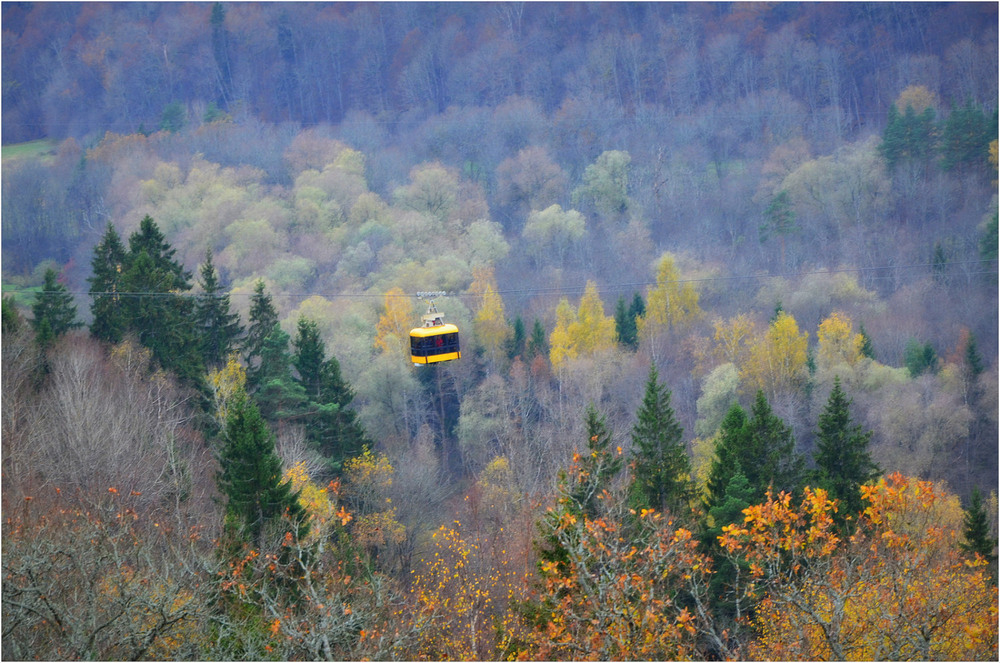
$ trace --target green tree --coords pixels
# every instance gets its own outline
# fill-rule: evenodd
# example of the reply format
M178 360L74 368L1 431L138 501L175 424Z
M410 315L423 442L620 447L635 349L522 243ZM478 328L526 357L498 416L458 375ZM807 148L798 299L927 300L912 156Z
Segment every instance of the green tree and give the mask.
M587 452L579 457L579 469L569 491L569 497L580 513L592 518L598 514L598 501L603 491L610 487L610 483L623 467L623 459L611 448L612 438L611 432L607 427L605 417L601 415L593 404L588 404L585 415L585 422L587 438Z
M786 238L800 230L796 223L794 209L788 191L783 189L772 198L765 210L764 220L759 229L760 242L765 242L773 236L777 236L779 241L782 267L786 265L785 255L786 251Z
M626 304L624 295L620 297L615 305L615 333L618 337L618 342L627 348L633 350L639 347L639 328L636 322L636 317L641 317L643 313L636 313L636 301L642 304L642 295L636 292L635 296L639 299L633 299L631 307ZM642 311L647 310L643 304Z
M996 583L996 566L997 556L995 552L997 542L990 534L990 515L983 501L981 492L978 487L974 487L971 494L969 506L964 512L963 523L963 532L965 541L960 544L961 549L970 555L977 554L989 562L994 581Z
M540 320L537 317L534 321L531 335L528 341L526 351L529 359L539 356L546 357L549 353L545 330Z
M577 520L597 518L600 513L600 506L608 494L613 480L623 467L623 459L611 449L611 434L604 419L591 402L586 409L586 424L587 446L585 452L575 454L570 468L559 472L557 492L559 497L556 508L549 510L538 525L543 535L541 540L536 542L540 565L555 563L565 572L569 563L569 557L565 542L560 541L556 534L560 529L560 524L564 519Z
M10 333L15 334L20 330L22 321L13 296L4 296L2 299L2 321L2 333L6 334Z
M45 271L43 289L37 293L32 308L33 317L32 324L35 330L37 342L42 349L50 347L57 339L68 331L82 326L81 322L76 321L76 309L71 295L65 285L57 281L58 275L55 270L50 268Z
M249 322L243 346L244 357L248 364L259 358L266 338L278 324L278 315L273 303L271 295L267 293L264 280L257 280L254 286L254 292L251 296L251 304L249 314Z
M860 487L878 478L880 470L871 458L868 446L873 433L863 431L861 426L853 423L849 410L851 403L842 389L839 376L837 376L826 405L819 417L815 458L817 478L821 487L827 489L831 497L840 501L840 507L837 516L841 521L848 517L856 520L864 507Z
M887 121L882 140L878 148L890 171L895 169L902 162L921 164L926 162L933 156L937 143L937 131L934 108L926 106L918 113L911 104L907 104L902 115L894 103L888 111Z
M941 148L941 167L947 171L961 168L986 169L989 164L989 144L997 135L996 111L992 120L970 100L962 108L952 108L942 132Z
M998 230L998 220L1000 216L996 210L982 227L982 234L979 241L979 253L982 260L996 260L1000 251L997 246L1000 244L1000 230Z
M159 129L173 133L181 130L186 125L186 113L182 103L175 101L166 105L161 115Z
M508 343L508 358L512 359L525 354L527 341L525 325L521 316L517 316L512 326L512 333Z
M599 212L609 217L614 217L625 213L629 206L628 188L629 182L629 170L631 158L628 152L612 150L603 152L596 161L585 169L583 176L583 184L572 193L573 204L576 205L583 200L591 200Z
M735 472L734 468L741 468L749 483L754 503L764 499L768 488L772 487L775 494L781 491L791 492L799 488L803 469L803 459L796 454L791 429L778 417L774 415L763 391L758 391L749 418L738 404L734 404L723 420L716 448L716 457L710 470L706 505L709 509L722 503L727 487Z
M177 374L183 380L197 385L205 374L194 324L194 300L181 294L191 289L190 275L174 257L175 251L167 242L153 219L147 214L140 223L140 228L129 237L129 249L120 278L123 331L135 333L141 345L149 349L160 366Z
M933 347L930 343L924 344L920 343L916 338L910 338L907 343L904 350L904 363L911 377L917 377L922 374L927 372L936 373L938 362L937 354Z
M95 338L112 343L120 342L127 326L121 298L121 283L128 256L126 249L113 225L109 222L102 238L95 248L91 264L93 273L88 279L90 286L92 322L90 326L91 333Z
M862 341L860 351L862 356L873 360L876 358L872 341L865 328L863 322L859 326L859 331Z
M325 346L319 335L318 324L306 318L299 318L294 346L293 364L298 372L298 380L308 400L307 413L304 418L307 437L328 460L331 470L337 474L342 468L344 461L361 453L362 449L371 444L357 419L357 413L349 407L354 397L353 389L342 379L339 363L335 357L326 357Z
M301 416L307 407L307 398L304 388L293 376L291 370L292 359L289 350L290 336L275 323L270 333L264 339L259 355L260 361L256 366L250 368L247 373L248 390L253 396L259 406L262 415L268 422L275 422Z
M270 534L269 525L277 524L284 515L298 523L300 540L306 535L307 527L304 510L290 481L282 481L282 463L275 451L274 437L256 405L245 392L239 391L229 403L220 458L221 472L216 476L220 492L227 497L225 523L228 534L259 548Z
M196 298L194 312L196 329L199 333L201 354L206 367L213 368L223 365L243 334L243 330L239 320L239 315L230 311L230 298L219 283L218 274L213 264L210 248L206 253L206 258L200 270L202 293Z
M193 321L194 303L192 299L176 293L177 289L189 289L190 285L178 279L171 269L155 261L144 248L136 255L129 255L129 267L122 279L122 289L129 295L124 300L126 330L135 333L141 345L149 349L155 359L164 369L173 371L185 381L196 383L203 377L204 371Z
M690 502L694 493L691 481L691 464L683 443L683 431L671 406L671 392L659 380L655 365L651 365L644 395L632 433L630 504L635 510L652 509L684 517L690 509Z

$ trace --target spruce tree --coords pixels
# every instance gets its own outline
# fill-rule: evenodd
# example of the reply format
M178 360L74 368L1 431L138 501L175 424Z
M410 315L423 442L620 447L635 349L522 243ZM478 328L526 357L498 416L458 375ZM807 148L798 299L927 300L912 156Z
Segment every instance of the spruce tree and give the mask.
M586 424L587 446L585 452L575 455L573 467L568 471L559 471L557 491L559 495L557 507L548 511L539 523L542 537L535 544L538 553L540 568L545 562L557 564L564 573L569 563L568 552L555 533L562 527L563 519L568 516L577 521L599 517L600 495L611 488L611 483L622 467L622 459L611 450L611 434L606 425L605 419L591 403L586 410Z
M637 415L637 421L632 430L632 479L629 488L631 506L637 511L651 508L661 512L670 512L679 516L687 515L693 493L693 488L690 481L691 469L690 460L682 441L683 431L671 406L671 391L659 382L655 365L651 365L643 400Z
M211 249L207 249L205 260L200 270L202 293L196 297L194 312L196 329L200 337L200 350L205 367L217 367L224 364L243 333L238 314L230 312L230 296L225 293L219 281L217 272L213 265Z
M248 391L252 394L259 406L262 415L270 423L301 416L306 411L307 399L303 386L294 379L291 370L291 357L288 350L290 337L276 323L270 334L265 338L259 354L261 362L255 367L251 367L247 373Z
M612 439L611 432L607 427L605 417L599 414L593 404L589 404L586 410L587 453L581 454L576 480L571 482L569 493L570 500L576 505L580 513L591 518L596 517L598 513L598 499L603 490L609 488L612 480L620 471L623 465L623 459L615 454L611 447Z
M996 541L990 534L989 514L983 502L982 495L978 487L974 487L971 495L969 508L964 511L963 530L965 541L960 544L961 549L971 555L977 554L990 563L990 570L996 583L996 565L997 557L995 553Z
M36 294L35 301L32 306L33 319L32 324L36 332L36 338L39 345L42 349L48 348L62 335L71 329L83 326L81 322L76 321L76 309L73 299L66 286L57 281L58 274L51 268L46 270L44 277L44 284L42 290Z
M113 225L109 222L104 235L95 248L91 264L92 268L92 276L87 279L90 284L91 310L93 318L90 328L91 333L95 338L112 343L120 342L127 326L125 313L121 299L121 283L128 256L126 249Z
M150 254L145 243L129 241L139 252L129 254L128 267L121 281L122 288L128 295L123 301L126 330L135 334L142 345L150 350L154 358L164 369L172 371L185 381L196 384L202 380L205 371L199 350L199 341L193 320L194 304L193 300L176 292L190 289L191 285L186 280L187 275L180 266L169 258L173 250L164 251L154 248L155 256Z
M254 292L251 296L251 305L249 315L249 322L243 348L245 358L248 364L259 358L261 352L264 345L264 341L278 323L278 315L272 301L271 295L266 293L263 280L258 280L254 287Z
M527 338L523 319L518 315L513 324L513 332L508 344L508 358L512 360L517 357L523 355L525 351Z
M270 525L277 523L281 517L286 516L299 527L296 533L301 538L307 531L304 509L300 504L290 482L282 481L282 463L275 451L274 437L256 405L245 392L240 391L230 401L224 430L220 461L221 470L216 477L219 489L226 497L226 528L229 533L258 548L265 544Z
M15 334L20 331L22 324L21 317L14 299L12 296L2 296L2 303L2 334Z
M880 470L872 460L868 448L872 433L863 431L861 426L853 423L849 409L852 401L848 399L843 390L838 376L835 381L827 403L818 419L817 445L815 456L817 478L819 485L827 489L831 497L841 502L837 517L842 520L848 517L856 519L864 507L860 491L861 486L879 477Z
M738 404L734 404L723 420L716 448L716 456L709 474L706 507L718 506L724 499L726 489L733 475L735 467L740 467L748 480L755 503L763 500L769 487L776 496L780 491L791 492L799 488L803 475L803 459L796 454L791 430L780 418L774 415L762 391L758 391L749 418Z
M862 341L860 351L862 356L872 359L876 359L873 343L862 322L859 327L859 331Z
M536 318L533 325L532 332L527 345L527 358L532 359L536 356L548 357L548 345L545 330L540 320Z
M350 387L341 377L340 366L335 357L326 357L325 345L320 337L317 322L300 317L294 344L293 364L298 374L298 380L308 401L307 414L303 417L307 437L328 461L332 471L336 473L342 468L344 461L359 454L366 445L371 445L358 421L356 412L349 406L355 396Z
M733 474L720 501L707 512L710 518L701 534L701 546L712 557L714 570L709 586L709 598L716 610L732 618L737 612L737 602L741 588L737 586L737 579L741 577L746 578L749 570L749 563L741 559L734 559L724 554L718 545L718 537L722 535L724 526L742 521L743 517L743 510L755 503L754 492L738 461L732 468Z
M617 301L614 317L615 323L615 328L618 342L623 346L630 349L635 349L638 344L638 332L636 319L627 306L624 296L620 296Z

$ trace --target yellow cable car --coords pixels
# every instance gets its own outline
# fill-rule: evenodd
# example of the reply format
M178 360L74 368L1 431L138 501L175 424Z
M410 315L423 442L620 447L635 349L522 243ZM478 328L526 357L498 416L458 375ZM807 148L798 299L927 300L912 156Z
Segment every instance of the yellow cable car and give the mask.
M428 313L422 316L422 326L410 330L410 346L412 362L417 365L423 365L459 359L461 356L458 327L444 322L444 317L436 308L432 299L428 299L429 303ZM422 292L417 294L422 297Z

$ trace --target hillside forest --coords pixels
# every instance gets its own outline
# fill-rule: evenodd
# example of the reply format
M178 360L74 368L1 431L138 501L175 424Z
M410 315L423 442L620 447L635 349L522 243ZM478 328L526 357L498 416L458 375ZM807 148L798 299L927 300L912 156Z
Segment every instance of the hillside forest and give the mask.
M13 660L706 660L997 660L998 325L998 20L996 3L84 3L2 4L2 658ZM408 337L431 301L460 331L462 358L425 367L411 364Z

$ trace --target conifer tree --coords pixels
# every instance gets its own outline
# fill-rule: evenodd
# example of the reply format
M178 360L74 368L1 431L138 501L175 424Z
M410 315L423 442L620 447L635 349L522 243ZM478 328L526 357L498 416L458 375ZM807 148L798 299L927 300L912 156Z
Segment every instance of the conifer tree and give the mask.
M540 320L537 317L534 321L531 335L528 341L526 350L528 359L532 359L536 356L547 356L549 353L547 343L545 330Z
M141 345L149 349L155 359L164 369L171 370L184 380L197 383L203 376L204 371L193 321L194 301L190 298L178 294L177 290L188 290L191 286L179 264L167 259L161 250L156 257L151 255L143 244L129 241L138 248L138 253L129 253L128 268L121 279L122 290L129 295L123 298L126 330L136 334Z
M271 295L266 292L264 280L258 280L255 284L249 314L249 322L243 348L245 361L249 364L260 356L266 338L278 324L278 314L274 307Z
M638 510L651 508L661 512L670 512L676 515L686 515L693 492L690 481L691 469L690 461L682 441L683 431L671 406L671 391L659 382L655 365L651 365L642 404L637 414L637 421L632 430L632 480L630 486L630 501L633 508Z
M963 524L963 532L965 540L961 545L962 550L971 554L978 554L988 561L992 561L996 559L994 552L997 541L990 536L989 514L984 505L981 492L977 486L972 489L969 507L964 513Z
M706 504L709 509L720 504L724 499L726 489L734 474L734 467L741 467L747 479L755 502L764 498L770 486L775 494L781 491L791 492L799 488L803 470L802 458L794 452L794 440L790 429L781 419L774 415L762 391L758 391L749 418L738 404L734 404L723 420L716 449L716 456L710 471Z
M276 323L271 332L264 340L259 354L260 360L258 365L249 369L247 373L248 391L252 394L259 406L262 415L269 423L300 416L306 410L307 400L305 391L300 383L294 379L291 370L292 359L288 351L290 336Z
M821 486L827 489L831 497L840 501L841 506L836 517L843 519L847 517L856 518L864 508L860 487L877 478L881 472L871 458L868 448L872 433L863 431L860 425L853 424L849 409L851 402L845 395L837 375L827 403L819 417L815 457L817 478Z
M526 349L526 332L523 320L520 316L517 316L512 327L512 334L508 344L508 358L513 359L524 354Z
M300 317L294 344L293 363L298 373L298 380L309 402L305 419L307 437L328 460L331 471L339 472L347 459L359 455L364 447L371 444L357 419L357 413L349 407L354 397L353 389L342 379L339 363L335 357L326 357L325 346L320 338L317 322Z
M602 491L610 487L610 483L623 467L623 459L615 453L611 447L612 439L611 432L607 427L605 417L600 414L591 402L586 410L587 453L580 456L577 477L572 483L569 493L570 498L582 514L592 518L598 514L598 498Z
M196 328L200 336L200 349L205 366L211 368L221 366L225 362L243 333L238 314L230 312L230 296L225 293L219 281L217 272L213 264L211 250L207 249L205 260L200 270L202 293L196 299L194 311Z
M569 470L560 471L558 481L559 498L557 507L547 512L539 524L542 536L536 543L540 563L556 563L565 571L569 558L567 551L556 535L561 520L566 517L577 519L594 519L600 515L601 497L604 491L610 489L612 481L622 468L622 458L611 449L611 434L606 425L605 418L599 414L593 404L589 404L586 410L587 447L585 452L574 455L574 462Z
M638 331L635 317L631 315L625 300L624 296L620 296L617 301L614 315L616 336L619 344L630 349L635 349L638 344Z
M859 331L862 341L860 351L862 356L873 360L876 358L872 341L865 328L863 322L859 326Z
M92 322L90 326L91 333L95 338L112 343L119 343L126 328L126 320L120 294L123 274L126 267L127 251L113 225L109 222L103 237L95 248L91 264L93 273L88 279L90 286Z
M81 322L76 321L76 309L72 297L65 285L58 282L56 271L50 268L46 270L44 277L44 284L42 290L36 294L35 301L32 306L33 319L32 324L35 330L37 342L42 349L48 348L62 335L71 329L83 326Z
M286 515L294 522L299 523L298 535L301 539L307 532L304 509L300 504L290 482L282 480L281 460L275 452L274 437L256 405L244 391L240 391L229 401L220 460L221 470L217 476L218 488L226 497L226 530L256 548L264 544L269 525Z
M5 334L15 334L20 331L22 321L13 296L2 296L2 303L2 333Z

